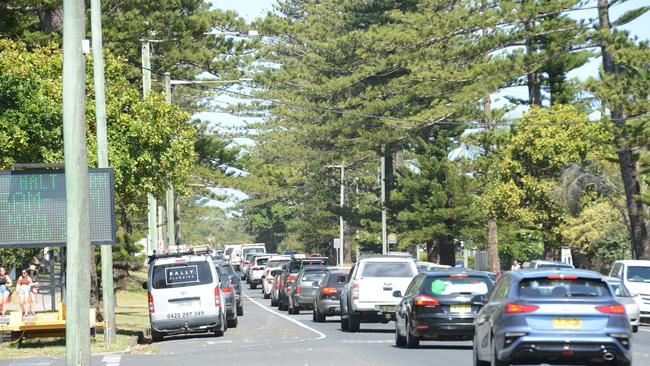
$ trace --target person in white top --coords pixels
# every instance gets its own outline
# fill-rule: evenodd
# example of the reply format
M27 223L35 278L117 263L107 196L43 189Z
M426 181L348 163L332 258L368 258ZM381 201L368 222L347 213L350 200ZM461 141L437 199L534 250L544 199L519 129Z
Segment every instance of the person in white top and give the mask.
M514 260L512 265L511 267L511 271L518 271L522 268L521 267L517 260Z

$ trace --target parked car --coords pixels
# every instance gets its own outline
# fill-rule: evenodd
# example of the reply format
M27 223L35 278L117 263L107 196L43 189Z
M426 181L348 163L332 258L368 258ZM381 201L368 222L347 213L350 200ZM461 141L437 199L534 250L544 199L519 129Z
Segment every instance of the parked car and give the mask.
M571 264L567 263L558 261L538 260L531 260L533 261L523 263L522 269L570 269L575 267Z
M280 256L276 255L269 258L262 275L262 289L265 300L271 298L271 291L275 282L275 278L274 271L281 269L283 265L287 264L291 261L291 257L287 256Z
M278 308L280 303L279 300L279 294L281 290L280 287L282 281L284 270L280 269L276 269L271 272L273 276L274 280L273 279L274 283L270 293L271 302L271 306L278 306Z
M358 332L361 322L381 322L386 323L395 318L395 311L400 299L393 296L393 292L398 291L405 293L407 286L418 273L415 262L410 256L400 255L376 255L362 258L353 265L347 282L341 292L340 304L341 310L341 328L345 331Z
M286 266L285 271L282 275L279 288L278 306L280 310L288 310L289 301L287 293L288 289L295 281L299 272L304 266L309 265L313 266L316 265L326 267L330 260L326 257L292 257L291 261Z
M313 322L324 322L328 316L340 315L340 295L348 276L348 271L334 270L329 270L320 285L316 290L314 294L313 317Z
M641 318L650 318L650 261L646 260L619 260L614 263L610 272L609 276L621 280L632 295L640 295L635 298L640 309L640 314Z
M606 280L610 287L610 289L619 302L625 306L628 319L633 330L636 334L640 325L640 310L636 299L640 295L633 296L630 292L620 280L612 277L607 277Z
M224 296L216 269L211 257L207 255L201 255L192 251L167 254L154 254L149 259L148 281L143 284L143 288L148 290L148 296L149 314L152 339L156 342L162 340L164 336L193 332L206 331L211 331L217 336L223 336L227 328L225 308L223 301Z
M625 307L614 297L602 275L595 272L571 269L561 270L518 271L506 273L493 289L488 302L477 315L474 323L475 329L473 357L475 365L548 364L568 364L579 363L627 366L631 364L632 354L630 347L632 334L625 311Z
M435 263L420 261L416 262L416 264L419 273L423 273L437 270L451 268L451 266L446 265L442 265Z
M299 314L301 309L311 309L313 305L315 290L319 287L321 282L327 273L327 268L323 266L305 266L299 273L295 282L292 284L287 292L289 301L288 310L289 314Z
M482 307L494 284L488 273L484 272L459 269L444 271L421 273L413 279L404 293L398 290L393 292L393 296L401 299L396 311L395 334L395 342L397 347L415 348L419 346L420 340L471 340L474 334L473 322L476 315Z
M262 276L264 272L267 263L271 256L272 255L261 255L259 256L255 256L252 261L253 261L252 265L250 269L248 278L249 284L250 289L256 289L258 285L262 284Z
M244 316L243 302L242 287L241 280L238 275L233 266L229 263L223 262L219 262L217 265L218 269L223 273L227 274L231 284L234 292L234 296L236 300L236 316Z

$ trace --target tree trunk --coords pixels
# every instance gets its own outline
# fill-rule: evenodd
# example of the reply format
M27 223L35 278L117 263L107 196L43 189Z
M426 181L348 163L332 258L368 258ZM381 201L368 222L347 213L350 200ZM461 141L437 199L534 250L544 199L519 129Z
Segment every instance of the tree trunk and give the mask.
M344 219L343 223L344 239L342 244L341 242L343 253L343 263L349 263L349 264L353 263L352 259L351 238L351 228L348 220Z
M99 287L99 283L97 273L96 258L96 254L95 247L92 245L90 255L90 282L91 286L90 303L91 308L95 308L99 314L101 312L101 308L99 300L100 292Z
M489 271L496 272L500 272L501 270L498 249L497 224L496 219L489 219L487 223L488 241L488 266Z
M427 260L428 262L437 263L439 262L439 254L438 247L437 243L433 240L430 240L426 242L426 248Z
M642 259L650 259L650 238L648 238L645 221L643 217L643 203L640 198L641 193L639 179L639 173L636 164L636 159L629 144L630 137L625 129L625 117L623 111L611 109L611 117L614 123L619 129L619 133L616 139L618 160L624 187L628 217L629 217L632 252L635 258ZM616 74L616 67L613 56L606 50L610 43L607 39L603 39L601 46L603 69L606 74ZM600 28L608 32L611 27L609 20L608 5L608 0L598 0Z
M62 7L56 7L54 8L46 8L38 10L38 15L40 23L40 30L45 33L48 34L62 31L63 24Z
M535 105L542 106L541 95L541 88L540 77L539 73L534 71L530 71L527 75L528 90L529 102L530 106ZM535 55L536 47L532 38L528 38L525 40L526 46L526 51L529 56ZM531 26L529 21L525 25L526 30L530 30Z
M454 241L453 237L449 236L445 236L439 242L439 248L440 264L452 266L455 266L455 248Z

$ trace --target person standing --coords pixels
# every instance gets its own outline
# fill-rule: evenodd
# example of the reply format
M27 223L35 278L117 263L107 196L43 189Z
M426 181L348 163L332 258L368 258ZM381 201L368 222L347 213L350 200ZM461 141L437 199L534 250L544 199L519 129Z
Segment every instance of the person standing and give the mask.
M34 310L36 307L36 297L39 292L38 283L39 282L38 277L38 272L35 264L29 265L28 274L32 281L32 285L30 291L30 311L33 315L35 313Z
M11 278L7 275L5 267L0 267L0 315L4 317L6 312L9 300L10 293L10 289L12 285Z
M27 315L31 314L31 287L33 283L31 279L28 274L27 270L23 269L21 275L16 282L17 291L19 292L21 310L23 314Z
M511 271L518 271L522 268L521 267L517 260L514 260L512 265L511 267Z

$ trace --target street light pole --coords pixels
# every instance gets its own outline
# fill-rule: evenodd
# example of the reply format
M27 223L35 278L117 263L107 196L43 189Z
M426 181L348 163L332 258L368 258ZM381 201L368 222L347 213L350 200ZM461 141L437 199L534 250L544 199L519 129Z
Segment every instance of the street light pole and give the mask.
M175 207L176 209L175 200L175 194L173 185L170 185L166 192L166 202L167 224L167 237L166 246L176 245L175 228ZM165 95L167 103L172 104L172 96L171 77L169 72L165 72Z
M158 235L157 224L157 202L155 197L150 193L147 194L148 200L148 222L149 244L150 250L157 250L158 242L157 233ZM150 42L147 40L142 40L142 61L143 83L143 96L145 97L151 92L151 76L150 53Z
M98 168L109 168L107 132L104 64L102 40L101 11L100 0L91 0L91 22L95 100L98 162ZM115 310L113 280L113 269L112 246L108 245L100 245L101 257L102 292L105 324L104 331L106 349L110 344L115 343Z
M339 231L340 237L339 235L340 241L339 258L339 262L341 265L344 261L344 247L345 249L344 240L344 228L343 209L345 202L345 163L343 160L340 167L340 178L341 182L340 187L340 204L341 214L339 217L339 222L340 226Z
M63 121L66 197L67 272L66 295L67 316L66 323L66 366L90 366L90 321L89 317L90 299L90 213L85 108L85 62L82 50L82 42L85 31L85 2L81 0L63 0Z
M387 254L388 250L387 245L387 225L386 196L386 165L385 150L382 148L381 165L381 211L381 227L382 249L382 254Z

